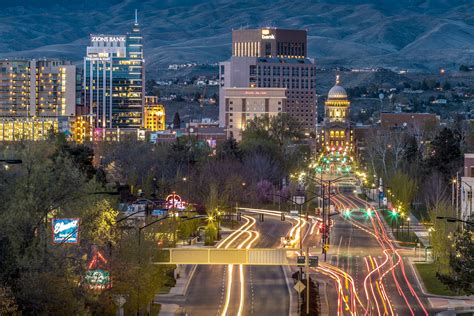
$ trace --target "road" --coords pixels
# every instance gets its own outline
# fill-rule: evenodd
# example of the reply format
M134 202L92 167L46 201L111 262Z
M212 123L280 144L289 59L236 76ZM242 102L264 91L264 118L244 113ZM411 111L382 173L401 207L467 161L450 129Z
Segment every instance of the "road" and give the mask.
M224 311L226 315L288 315L289 307L289 296L284 274L281 267L240 266L216 266L204 265L198 266L189 287L183 304L187 313L191 315L223 315ZM289 221L281 222L280 217L265 215L264 223L257 221L252 217L255 223L249 230L260 233L252 247L263 248L272 248L279 247L281 236L285 236L292 227ZM248 242L244 243L250 233L245 233L233 241L229 239L223 244L219 244L225 247L234 248L247 246ZM243 276L243 289L240 281ZM228 277L230 269L232 277ZM228 294L230 282L230 296Z
M419 288L407 259L402 257L400 250L396 248L389 236L382 221L381 215L374 210L369 214L359 209L367 209L366 203L351 194L345 194L334 198L332 202L339 206L340 210L348 208L352 210L351 214L346 216L340 215L334 216L335 224L331 231L331 249L327 258L327 266L323 262L317 270L322 280L333 286L327 286L327 299L329 310L329 315L345 314L386 315L427 315L427 301L422 296Z
M326 284L325 291L322 295L322 303L327 305L326 313L330 315L428 315L427 302L418 286L411 266L405 257L406 251L396 247L388 232L379 213L372 209L370 214L365 211L368 207L364 201L351 194L342 194L333 197L333 203L341 209L352 209L350 216L341 214L333 216L335 224L331 230L330 249L325 263L320 252L320 236L316 230L308 229L303 232L314 231L304 239L304 246L315 247L309 252L320 255L320 266L310 272L316 274L318 280ZM189 289L185 302L186 311L191 315L288 315L289 304L288 291L283 270L279 267L246 267L230 266L202 266L198 268ZM246 233L227 241L226 247L247 247L250 239L255 239L254 247L279 247L280 237L286 235L291 228L289 221L282 222L279 217L272 217L265 215L265 222L257 222L254 217L245 216L248 222L252 218L253 223ZM293 235L298 236L298 232L292 229Z

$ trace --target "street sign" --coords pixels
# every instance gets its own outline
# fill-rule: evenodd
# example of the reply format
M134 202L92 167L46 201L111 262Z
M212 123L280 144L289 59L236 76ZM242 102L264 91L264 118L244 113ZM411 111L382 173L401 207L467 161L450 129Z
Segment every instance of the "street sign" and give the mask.
M304 282L299 281L295 284L294 289L299 293L300 293L304 290L306 286L302 283Z
M154 216L158 216L156 217L162 216L166 216L168 213L168 209L154 209L153 211L152 209L151 215Z
M326 252L329 250L330 246L329 244L325 244L324 247L323 247Z
M121 308L126 302L126 297L123 295L113 295L113 297L114 301L119 308Z
M317 267L318 265L318 257L316 256L310 256L309 259L309 266L312 267Z
M297 265L304 265L306 262L306 257L304 256L298 256L297 259Z

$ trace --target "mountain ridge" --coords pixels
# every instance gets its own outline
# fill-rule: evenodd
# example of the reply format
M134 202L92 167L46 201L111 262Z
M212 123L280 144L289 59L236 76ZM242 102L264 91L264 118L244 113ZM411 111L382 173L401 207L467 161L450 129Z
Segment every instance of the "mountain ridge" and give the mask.
M30 0L16 1L4 0L4 8L0 13L0 57L52 57L65 58L80 63L85 53L90 33L115 34L128 32L132 26L135 8L139 9L139 20L145 39L145 56L149 74L155 72L171 63L195 62L202 63L213 63L228 59L231 53L231 30L244 27L272 26L286 28L308 29L308 55L321 66L397 67L432 71L440 67L454 67L462 63L471 63L474 58L474 2L467 0L400 0L396 1L372 0L305 0L294 2L283 0L271 1L189 0L185 1L171 0L162 1L154 0L91 0L78 3L62 0Z

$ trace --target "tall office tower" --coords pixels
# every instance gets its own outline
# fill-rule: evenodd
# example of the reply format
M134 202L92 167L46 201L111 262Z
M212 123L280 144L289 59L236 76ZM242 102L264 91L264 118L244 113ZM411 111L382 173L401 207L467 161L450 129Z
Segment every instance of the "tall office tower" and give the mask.
M219 119L221 127L226 127L225 108L226 88L287 88L287 101L282 111L288 113L297 120L308 134L315 131L316 115L316 104L315 87L316 67L313 60L306 58L307 44L305 30L284 30L273 28L264 28L253 30L233 30L233 55L229 61L221 62L219 69L220 80L219 103Z
M45 59L37 60L10 60L6 59L0 61L0 141L11 141L24 139L29 140L35 140L44 139L51 130L56 131L67 128L68 119L75 115L76 95L76 67L67 61Z
M145 79L143 51L143 41L136 15L135 22L131 32L126 35L91 35L91 46L87 47L87 55L84 59L84 106L89 109L89 113L95 116L94 124L95 128L138 128L142 126L144 95L144 85Z

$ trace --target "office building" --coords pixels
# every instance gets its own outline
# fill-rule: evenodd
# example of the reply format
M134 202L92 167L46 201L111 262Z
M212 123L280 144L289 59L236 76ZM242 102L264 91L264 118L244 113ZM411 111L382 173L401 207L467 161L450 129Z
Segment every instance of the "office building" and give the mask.
M296 58L301 59L307 57L307 34L306 30L290 30L266 27L258 29L241 29L232 31L232 55L240 57L259 57Z
M135 21L131 32L126 35L90 35L90 44L87 48L87 55L84 59L84 107L88 108L90 114L95 115L94 128L102 129L113 128L141 128L143 123L144 84L145 80L143 48L143 40L136 16Z
M144 128L150 131L162 131L166 129L165 118L165 110L164 106L158 103L158 97L154 96L145 96L144 119Z
M274 116L281 112L286 105L287 97L285 88L225 88L225 122L227 137L232 137L239 141L241 140L242 132L248 121L261 116Z
M221 62L219 66L220 89L219 98L219 120L222 127L226 127L225 94L225 89L232 88L247 88L251 87L262 88L286 88L287 101L282 110L296 119L308 134L315 130L316 116L316 98L315 94L316 82L316 67L313 60L306 58L306 31L294 30L283 30L272 28L264 28L256 30L239 30L233 31L233 55L229 61Z

